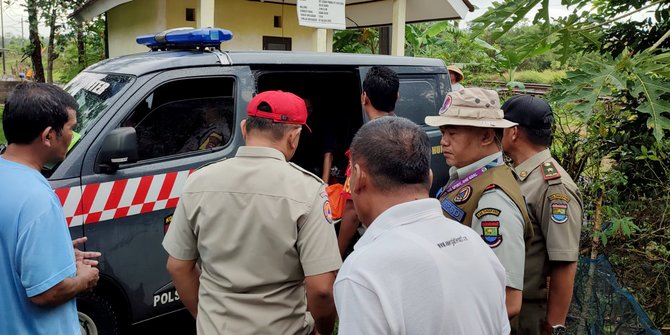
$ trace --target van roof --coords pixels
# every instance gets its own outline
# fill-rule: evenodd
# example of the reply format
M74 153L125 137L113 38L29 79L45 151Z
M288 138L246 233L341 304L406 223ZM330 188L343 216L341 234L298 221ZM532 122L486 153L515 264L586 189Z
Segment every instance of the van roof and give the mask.
M220 59L228 65L254 65L258 64L281 65L343 65L370 66L374 65L399 66L444 67L443 61L436 59L379 55L370 55L335 53L296 52L280 51L225 51L221 53L196 51L155 51L144 53L135 54L104 60L89 67L86 71L94 72L128 74L139 76L148 73L175 68L180 68L214 66L220 64Z

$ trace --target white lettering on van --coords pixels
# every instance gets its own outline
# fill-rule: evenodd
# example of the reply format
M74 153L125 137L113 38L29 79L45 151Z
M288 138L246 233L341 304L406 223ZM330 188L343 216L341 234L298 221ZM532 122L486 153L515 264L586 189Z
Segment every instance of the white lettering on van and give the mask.
M157 307L159 305L163 305L177 301L181 300L180 299L178 292L174 291L169 291L171 292L166 292L159 295L154 295L153 298L153 307Z
M92 81L90 84L85 87L86 90L95 94L98 95L102 94L110 85L111 84L102 81L96 80L97 81Z

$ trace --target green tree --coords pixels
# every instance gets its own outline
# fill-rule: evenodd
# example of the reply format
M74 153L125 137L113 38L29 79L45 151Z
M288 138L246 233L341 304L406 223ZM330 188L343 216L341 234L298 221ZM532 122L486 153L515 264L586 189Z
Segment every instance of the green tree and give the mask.
M670 236L666 215L670 201L669 172L665 163L670 151L670 141L667 136L670 125L670 29L670 1L625 0L562 0L573 12L566 16L550 20L548 0L506 0L494 3L493 8L476 20L473 30L477 35L489 32L493 42L511 34L533 8L539 9L533 20L540 34L514 49L520 54L530 54L546 48L560 56L560 60L573 69L550 98L562 120L557 126L557 142L554 148L573 177L580 180L589 215L588 228L593 238L589 246L592 257L603 251L608 253L620 276L658 324L670 324L670 282L667 275L670 271L670 254L667 247ZM628 21L632 14L653 11L653 20Z

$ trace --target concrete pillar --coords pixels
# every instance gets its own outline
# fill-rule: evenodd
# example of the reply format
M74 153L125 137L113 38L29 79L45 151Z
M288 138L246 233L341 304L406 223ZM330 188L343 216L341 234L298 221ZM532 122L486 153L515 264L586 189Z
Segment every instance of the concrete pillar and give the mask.
M197 0L196 11L196 19L197 27L200 28L214 27L215 4L215 0Z
M406 8L406 0L393 0L392 34L391 49L391 54L395 56L404 56L405 36Z
M334 30L332 29L327 29L327 34L326 38L327 48L326 52L331 53L333 52L333 42Z
M328 48L327 35L329 34L327 33L328 29L324 29L316 28L318 29L314 29L314 30L312 38L312 50L318 52L327 52ZM332 41L331 43L331 50L332 48Z

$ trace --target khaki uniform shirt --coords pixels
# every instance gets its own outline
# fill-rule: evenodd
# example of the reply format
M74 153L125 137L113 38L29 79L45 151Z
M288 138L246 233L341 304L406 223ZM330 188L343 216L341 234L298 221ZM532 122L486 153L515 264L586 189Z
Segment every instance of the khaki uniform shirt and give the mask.
M579 239L581 230L583 205L577 186L566 172L551 156L549 149L536 154L515 168L515 173L518 177L522 191L525 195L534 232L534 236L530 241L526 258L524 300L547 300L547 283L546 279L549 274L549 261L577 261L579 252Z
M286 161L282 153L274 149L261 147L240 147L235 158L218 162L202 168L190 176L177 206L172 222L162 245L172 257L183 260L199 260L202 271L200 279L197 326L198 334L308 334L314 327L314 321L307 311L304 278L336 270L342 266L325 186L319 178Z
M495 187L483 192L474 212L464 214L472 217L471 226L493 250L505 269L506 273L506 286L519 290L523 290L525 253L524 229L525 225L522 212L512 199L500 188ZM452 167L450 171L450 179L447 186L458 180L466 177L475 171L485 166L499 166L503 164L502 153L498 152L469 165L459 169ZM476 189L473 194L478 193ZM491 228L491 224L496 226Z

